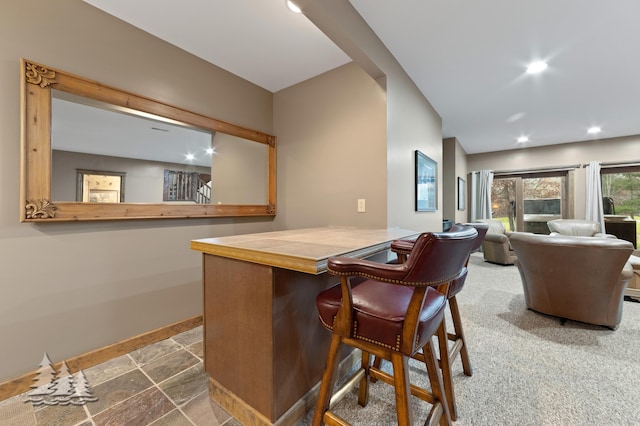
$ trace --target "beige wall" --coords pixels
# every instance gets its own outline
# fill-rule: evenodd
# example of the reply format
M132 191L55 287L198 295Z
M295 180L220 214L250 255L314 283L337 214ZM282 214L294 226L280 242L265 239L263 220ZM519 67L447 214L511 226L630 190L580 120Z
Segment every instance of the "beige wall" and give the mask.
M46 350L53 361L59 361L201 313L201 260L198 254L189 250L189 241L195 238L272 230L272 221L268 219L214 219L42 224L19 223L20 101L20 61L22 57L227 121L269 133L273 133L272 94L132 27L78 0L3 0L0 10L0 177L3 183L0 187L0 338L3 348L0 366L0 381L34 370Z
M466 222L468 214L468 196L467 161L467 155L457 139L456 137L443 139L443 218L451 220L455 223ZM458 178L463 179L465 184L465 208L462 210L458 210Z
M385 227L387 219L386 178L386 98L384 90L356 64L351 63L274 94L274 125L278 140L277 160L278 168L278 211L275 221L276 228L283 229L336 225L362 227ZM360 197L366 199L366 213L357 213L357 201Z
M640 160L640 136L634 136L570 143L545 147L527 148L497 152L468 155L468 171L489 170L503 171L512 170L525 170L534 168L564 166L579 164L585 164L591 161L608 162L623 162L635 160ZM575 169L574 191L574 212L575 218L585 218L585 168Z
M324 0L320 3L309 0L298 0L299 4L308 18L352 58L364 70L386 90L387 109L386 114L386 126L387 156L386 170L387 178L386 189L387 226L429 231L442 230L442 146L441 119L394 58L348 1L340 0ZM414 150L419 150L438 162L438 212L414 212Z
M0 272L0 340L6 348L0 366L0 382L35 369L45 350L55 362L201 313L201 258L188 248L190 239L306 226L345 225L366 227L397 226L419 230L441 230L442 208L442 146L440 117L348 2L337 0L310 3L312 21L354 59L352 63L274 95L154 38L78 0L4 0L0 12L0 150L0 200L0 257L4 265ZM260 218L41 224L19 223L19 57L25 58L208 115L278 136L278 214L275 221ZM417 148L439 163L438 212L415 213L413 153ZM356 199L366 198L367 213L356 213Z
M388 127L387 164L388 182L387 191L389 200L387 205L389 218L388 225L392 227L397 226L418 231L442 231L443 203L443 168L441 119L411 81L398 70L393 70L387 78L388 104ZM437 212L415 212L415 182L414 151L418 150L437 162L438 167Z

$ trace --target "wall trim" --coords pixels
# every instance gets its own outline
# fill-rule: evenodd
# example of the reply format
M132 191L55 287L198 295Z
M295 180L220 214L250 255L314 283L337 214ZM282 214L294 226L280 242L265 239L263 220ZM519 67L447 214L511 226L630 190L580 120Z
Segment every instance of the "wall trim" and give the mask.
M196 327L203 324L203 315L198 315L159 328L115 343L65 360L68 367L71 373L97 365L148 345L171 337ZM7 399L25 392L29 391L37 370L34 370L15 378L0 383L0 401ZM60 367L62 362L58 362L53 366L57 371Z

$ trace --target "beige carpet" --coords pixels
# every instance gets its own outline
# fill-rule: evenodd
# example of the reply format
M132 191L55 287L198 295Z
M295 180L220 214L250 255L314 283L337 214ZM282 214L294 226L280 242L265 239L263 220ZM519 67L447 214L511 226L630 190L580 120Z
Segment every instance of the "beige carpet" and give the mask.
M472 255L467 282L458 299L474 371L473 377L464 376L459 359L453 364L454 383L459 415L456 425L590 425L640 425L640 303L625 301L622 321L617 331L570 321L562 326L557 318L542 315L526 309L518 272L516 266L500 266L484 262L480 253ZM365 409L357 405L355 390L336 406L337 414L356 425L391 425L396 423L393 388L379 382L372 385L370 403ZM423 424L430 405L414 399L416 424ZM412 380L418 384L427 382L421 365L412 362ZM307 417L301 424L310 423Z

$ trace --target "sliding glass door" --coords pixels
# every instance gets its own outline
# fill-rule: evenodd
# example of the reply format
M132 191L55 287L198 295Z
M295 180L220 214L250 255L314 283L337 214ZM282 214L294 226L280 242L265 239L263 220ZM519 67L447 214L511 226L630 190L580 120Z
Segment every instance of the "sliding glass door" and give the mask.
M495 176L492 188L492 217L503 222L506 230L513 231L522 231L543 234L548 234L549 230L546 224L549 220L567 217L568 213L566 206L570 205L567 195L568 172L522 174L515 176Z

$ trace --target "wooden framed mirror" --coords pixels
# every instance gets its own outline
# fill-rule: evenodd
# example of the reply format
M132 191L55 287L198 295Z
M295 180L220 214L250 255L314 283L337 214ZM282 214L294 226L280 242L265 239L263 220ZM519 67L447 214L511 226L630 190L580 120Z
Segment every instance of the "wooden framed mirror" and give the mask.
M21 195L21 222L87 221L104 220L252 216L274 216L276 212L276 137L228 123L109 86L23 59L21 84L22 106ZM109 170L127 177L120 202L109 202L103 197L90 197L88 203L77 200L77 174L79 170Z

